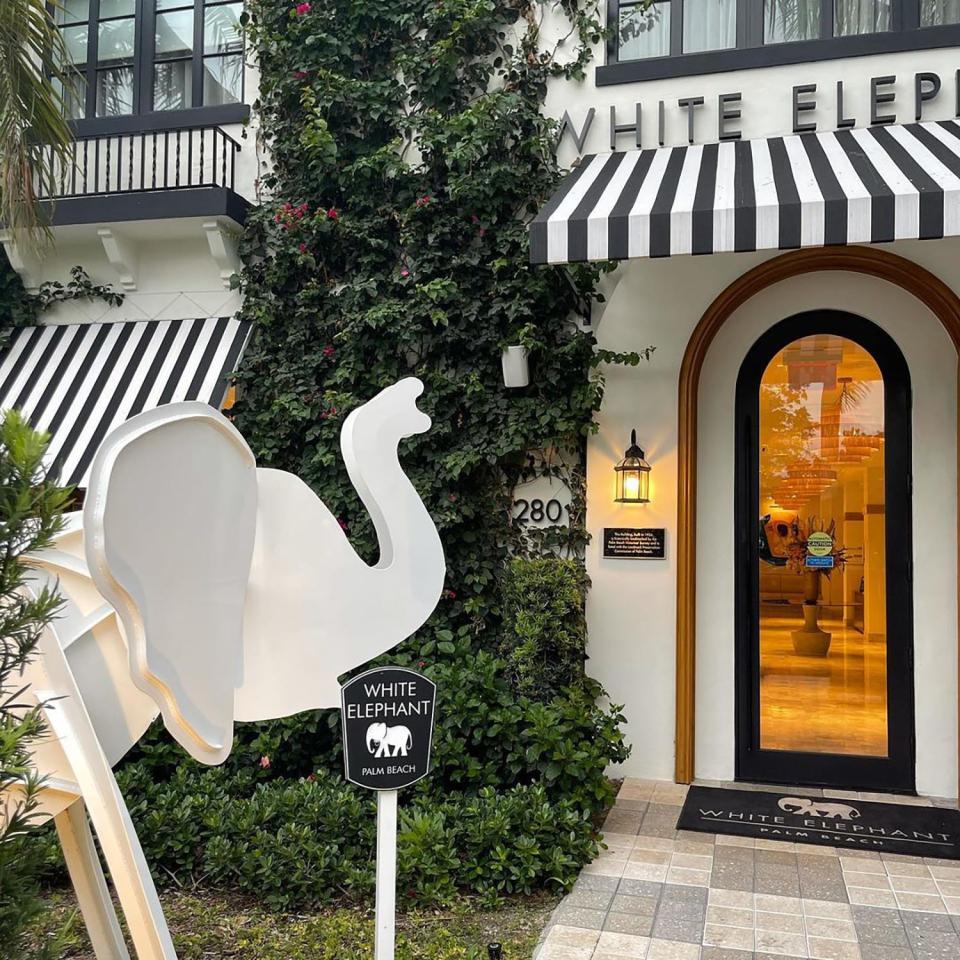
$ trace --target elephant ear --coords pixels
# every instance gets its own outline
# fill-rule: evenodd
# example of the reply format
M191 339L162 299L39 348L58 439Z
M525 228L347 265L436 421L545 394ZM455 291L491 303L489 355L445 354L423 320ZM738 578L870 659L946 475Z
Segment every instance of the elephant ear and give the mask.
M242 680L243 611L254 541L257 499L256 462L247 444L228 420L204 403L171 404L136 416L109 434L95 457L84 510L84 537L88 566L98 588L119 613L127 641L132 681L158 705L168 732L197 760L210 764L223 762L232 747L234 695Z

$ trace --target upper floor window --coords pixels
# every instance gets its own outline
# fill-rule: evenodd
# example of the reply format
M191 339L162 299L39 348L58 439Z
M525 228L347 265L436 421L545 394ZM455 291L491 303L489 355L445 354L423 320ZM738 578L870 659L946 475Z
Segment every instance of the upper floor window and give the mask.
M240 23L242 3L235 0L61 0L55 12L68 51L79 73L76 89L66 93L70 119L113 117L243 102L243 38Z
M653 0L609 0L609 22L615 26L608 48L608 66L599 68L598 81L604 83L735 69L742 67L802 62L868 53L950 45L960 42L960 0ZM696 58L684 62L688 54ZM625 64L637 65L629 71Z

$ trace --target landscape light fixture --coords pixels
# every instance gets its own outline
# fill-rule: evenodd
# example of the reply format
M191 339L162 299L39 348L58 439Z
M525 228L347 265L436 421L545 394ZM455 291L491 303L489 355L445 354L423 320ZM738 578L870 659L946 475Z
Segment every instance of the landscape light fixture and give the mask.
M637 445L636 431L632 429L630 445L625 452L624 457L615 467L616 481L616 503L646 503L650 502L649 491L649 483L651 468L645 459L644 451Z

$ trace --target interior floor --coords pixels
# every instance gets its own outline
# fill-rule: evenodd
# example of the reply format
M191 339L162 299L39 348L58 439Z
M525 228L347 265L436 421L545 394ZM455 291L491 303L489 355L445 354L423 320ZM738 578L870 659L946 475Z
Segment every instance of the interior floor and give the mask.
M797 655L790 634L802 624L798 619L764 613L761 618L760 664L760 743L764 749L882 757L887 755L887 701L886 644L882 638L867 639L863 634L837 619L820 618L819 626L832 635L829 652L823 657Z

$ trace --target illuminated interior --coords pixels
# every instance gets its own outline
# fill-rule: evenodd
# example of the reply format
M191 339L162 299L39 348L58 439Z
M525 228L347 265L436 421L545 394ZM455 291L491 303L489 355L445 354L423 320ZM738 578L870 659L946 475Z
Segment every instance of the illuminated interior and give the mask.
M885 549L884 392L881 371L870 353L852 341L830 334L797 339L774 357L764 372L760 388L759 498L761 515L759 597L760 625L760 747L764 749L885 757L888 737Z

